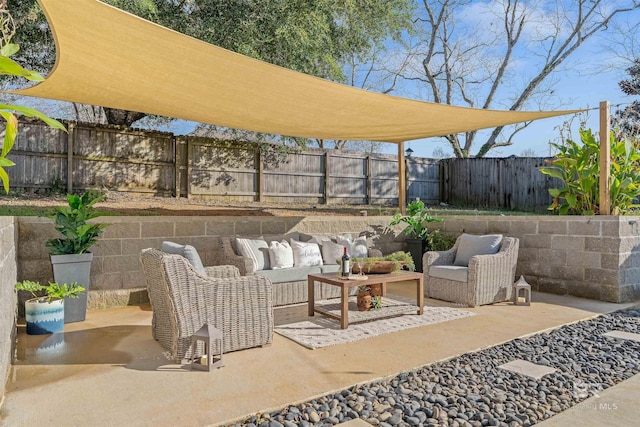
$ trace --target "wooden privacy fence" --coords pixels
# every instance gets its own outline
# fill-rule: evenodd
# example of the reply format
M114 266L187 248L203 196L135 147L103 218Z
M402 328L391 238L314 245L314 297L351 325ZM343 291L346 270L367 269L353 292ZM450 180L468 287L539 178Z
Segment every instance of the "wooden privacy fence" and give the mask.
M186 136L176 136L170 133L124 129L117 127L67 122L68 134L34 121L22 120L14 149L9 156L17 165L7 168L12 189L77 191L97 189L181 197L196 197L223 200L289 203L398 204L398 168L396 156L355 152L335 152L311 149L285 152L278 146ZM409 158L407 162L407 200L419 198L428 203L438 203L440 199L439 161L431 159Z
M561 187L562 183L559 179L550 177L539 172L538 168L545 165L546 158L540 157L531 158L527 157L512 157L510 158L501 158L445 159L441 161L442 201L452 205L479 208L488 208L527 211L545 211L552 201L548 189Z

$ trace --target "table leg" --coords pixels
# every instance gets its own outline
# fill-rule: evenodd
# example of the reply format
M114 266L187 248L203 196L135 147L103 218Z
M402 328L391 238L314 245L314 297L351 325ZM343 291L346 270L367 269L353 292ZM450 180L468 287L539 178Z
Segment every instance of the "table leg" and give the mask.
M422 274L418 280L417 278L417 303L419 308L417 313L418 315L422 315L424 311L424 277Z
M341 314L340 319L341 325L341 329L347 329L348 325L348 292L349 288L346 286L342 286L341 291Z
M386 297L387 295L387 285L386 283L382 283L382 297Z
M314 280L310 278L308 278L308 315L310 316L314 316L314 302L315 304L314 297Z

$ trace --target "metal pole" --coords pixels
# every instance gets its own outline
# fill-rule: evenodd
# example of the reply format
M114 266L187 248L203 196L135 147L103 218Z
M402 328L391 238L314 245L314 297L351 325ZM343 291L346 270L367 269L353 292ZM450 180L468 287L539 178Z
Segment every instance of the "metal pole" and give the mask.
M398 190L398 203L401 214L406 214L406 170L405 163L404 142L398 142L398 183L399 181Z

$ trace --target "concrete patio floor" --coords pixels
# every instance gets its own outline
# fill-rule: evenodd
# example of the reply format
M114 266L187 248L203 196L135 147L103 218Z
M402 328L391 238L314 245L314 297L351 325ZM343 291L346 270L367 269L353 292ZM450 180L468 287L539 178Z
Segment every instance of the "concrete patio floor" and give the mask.
M229 423L250 414L273 410L337 390L501 343L512 339L635 305L607 303L565 296L534 293L531 307L503 303L473 308L460 308L476 312L477 316L431 325L311 351L275 333L272 346L224 354L224 367L212 372L190 371L184 366L168 363L160 346L151 336L151 312L149 306L133 306L90 311L85 322L66 324L64 333L45 336L26 336L23 326L19 327L16 365L12 367L3 405L0 409L0 426L176 426L203 426ZM306 318L306 305L275 309L275 324L289 323ZM412 296L413 288L390 284L387 292ZM428 305L454 306L444 302L427 299ZM553 425L574 425L570 416L565 424Z

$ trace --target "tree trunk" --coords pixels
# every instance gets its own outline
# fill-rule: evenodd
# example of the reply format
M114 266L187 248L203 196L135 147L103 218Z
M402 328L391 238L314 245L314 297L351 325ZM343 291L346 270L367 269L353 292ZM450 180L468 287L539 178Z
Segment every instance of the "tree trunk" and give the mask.
M108 108L104 107L104 111L107 119L107 124L122 125L129 127L136 121L144 118L148 114L144 113L124 110Z

